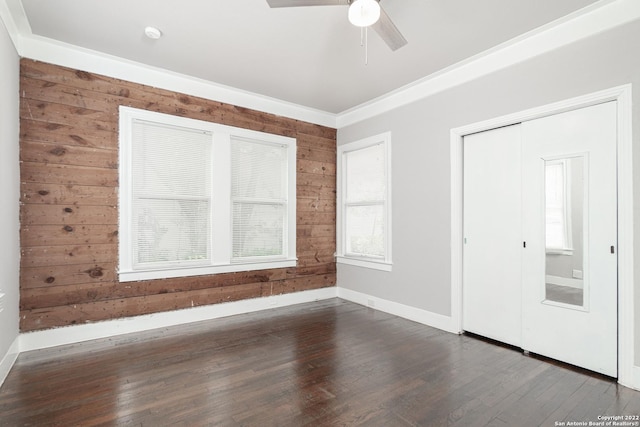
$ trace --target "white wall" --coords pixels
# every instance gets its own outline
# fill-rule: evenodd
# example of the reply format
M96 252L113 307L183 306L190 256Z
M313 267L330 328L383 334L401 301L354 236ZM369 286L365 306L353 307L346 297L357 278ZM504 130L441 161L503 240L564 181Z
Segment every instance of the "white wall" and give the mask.
M19 57L3 23L0 19L0 243L0 292L5 294L2 304L3 309L0 313L0 384L2 383L17 354L17 339L19 331L19 261L20 257L19 234L19 71Z
M633 103L640 106L640 55L633 54L640 51L640 21L635 21L458 86L338 130L338 145L388 131L392 131L393 241L394 264L392 273L381 272L343 265L338 265L338 287L446 316L451 315L450 200L450 129L494 118L628 83L633 83ZM640 367L640 282L636 281L635 296L635 364ZM640 278L640 209L635 209L634 249L635 253L635 275ZM635 205L640 207L640 149L633 152ZM640 115L635 108L633 116L634 148L640 143Z

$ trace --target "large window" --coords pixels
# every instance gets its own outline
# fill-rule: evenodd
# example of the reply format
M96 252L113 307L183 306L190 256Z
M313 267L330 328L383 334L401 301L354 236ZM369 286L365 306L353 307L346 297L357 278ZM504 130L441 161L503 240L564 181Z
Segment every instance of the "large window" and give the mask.
M125 107L120 107L120 281L127 281L295 266L295 196L296 192L295 167L295 139Z
M390 133L380 135L344 145L338 148L338 257L337 262L390 271L391 267L391 218L390 151Z

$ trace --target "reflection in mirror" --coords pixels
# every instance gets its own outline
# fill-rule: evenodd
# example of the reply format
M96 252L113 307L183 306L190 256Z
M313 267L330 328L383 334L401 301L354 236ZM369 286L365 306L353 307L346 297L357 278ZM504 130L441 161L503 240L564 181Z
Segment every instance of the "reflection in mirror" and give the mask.
M583 231L585 182L584 177L584 156L579 156L549 160L545 160L545 246L546 250L545 263L545 300L580 306L584 306L584 235Z

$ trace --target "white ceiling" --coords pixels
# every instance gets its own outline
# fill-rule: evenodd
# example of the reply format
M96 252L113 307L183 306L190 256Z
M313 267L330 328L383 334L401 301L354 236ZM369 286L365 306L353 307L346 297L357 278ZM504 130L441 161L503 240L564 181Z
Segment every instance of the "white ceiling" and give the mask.
M393 53L373 31L369 32L368 62L365 66L365 50L360 45L360 30L347 22L347 6L322 6L270 9L264 0L22 0L22 6L32 34L164 69L325 112L338 114L437 72L595 3L598 0L382 0L381 4L409 42ZM159 28L164 33L160 40L147 40L142 31L149 25Z

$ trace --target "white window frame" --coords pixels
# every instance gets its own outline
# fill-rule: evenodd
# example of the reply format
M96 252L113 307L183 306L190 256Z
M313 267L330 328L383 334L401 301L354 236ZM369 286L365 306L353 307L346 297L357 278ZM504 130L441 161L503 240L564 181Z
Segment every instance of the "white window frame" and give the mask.
M392 222L391 181L391 131L339 146L337 154L337 246L336 260L338 263L385 271L392 271L392 233L391 226ZM346 253L346 212L347 204L345 199L346 189L347 164L345 160L348 153L368 148L377 145L382 145L385 157L384 165L386 188L386 193L383 201L384 223L384 256L380 257Z
M246 271L293 267L297 265L296 250L296 139L288 137L160 113L120 106L119 115L119 281L123 282ZM210 258L204 263L194 266L192 262L175 262L143 268L136 268L134 264L132 223L133 219L132 168L132 149L134 142L132 138L132 126L135 120L139 120L203 131L211 134L212 151L212 203L210 219ZM287 148L287 160L286 205L283 256L258 257L235 260L232 256L231 187L231 138L239 138L263 143L280 145ZM211 241L211 236L215 236L215 241Z

